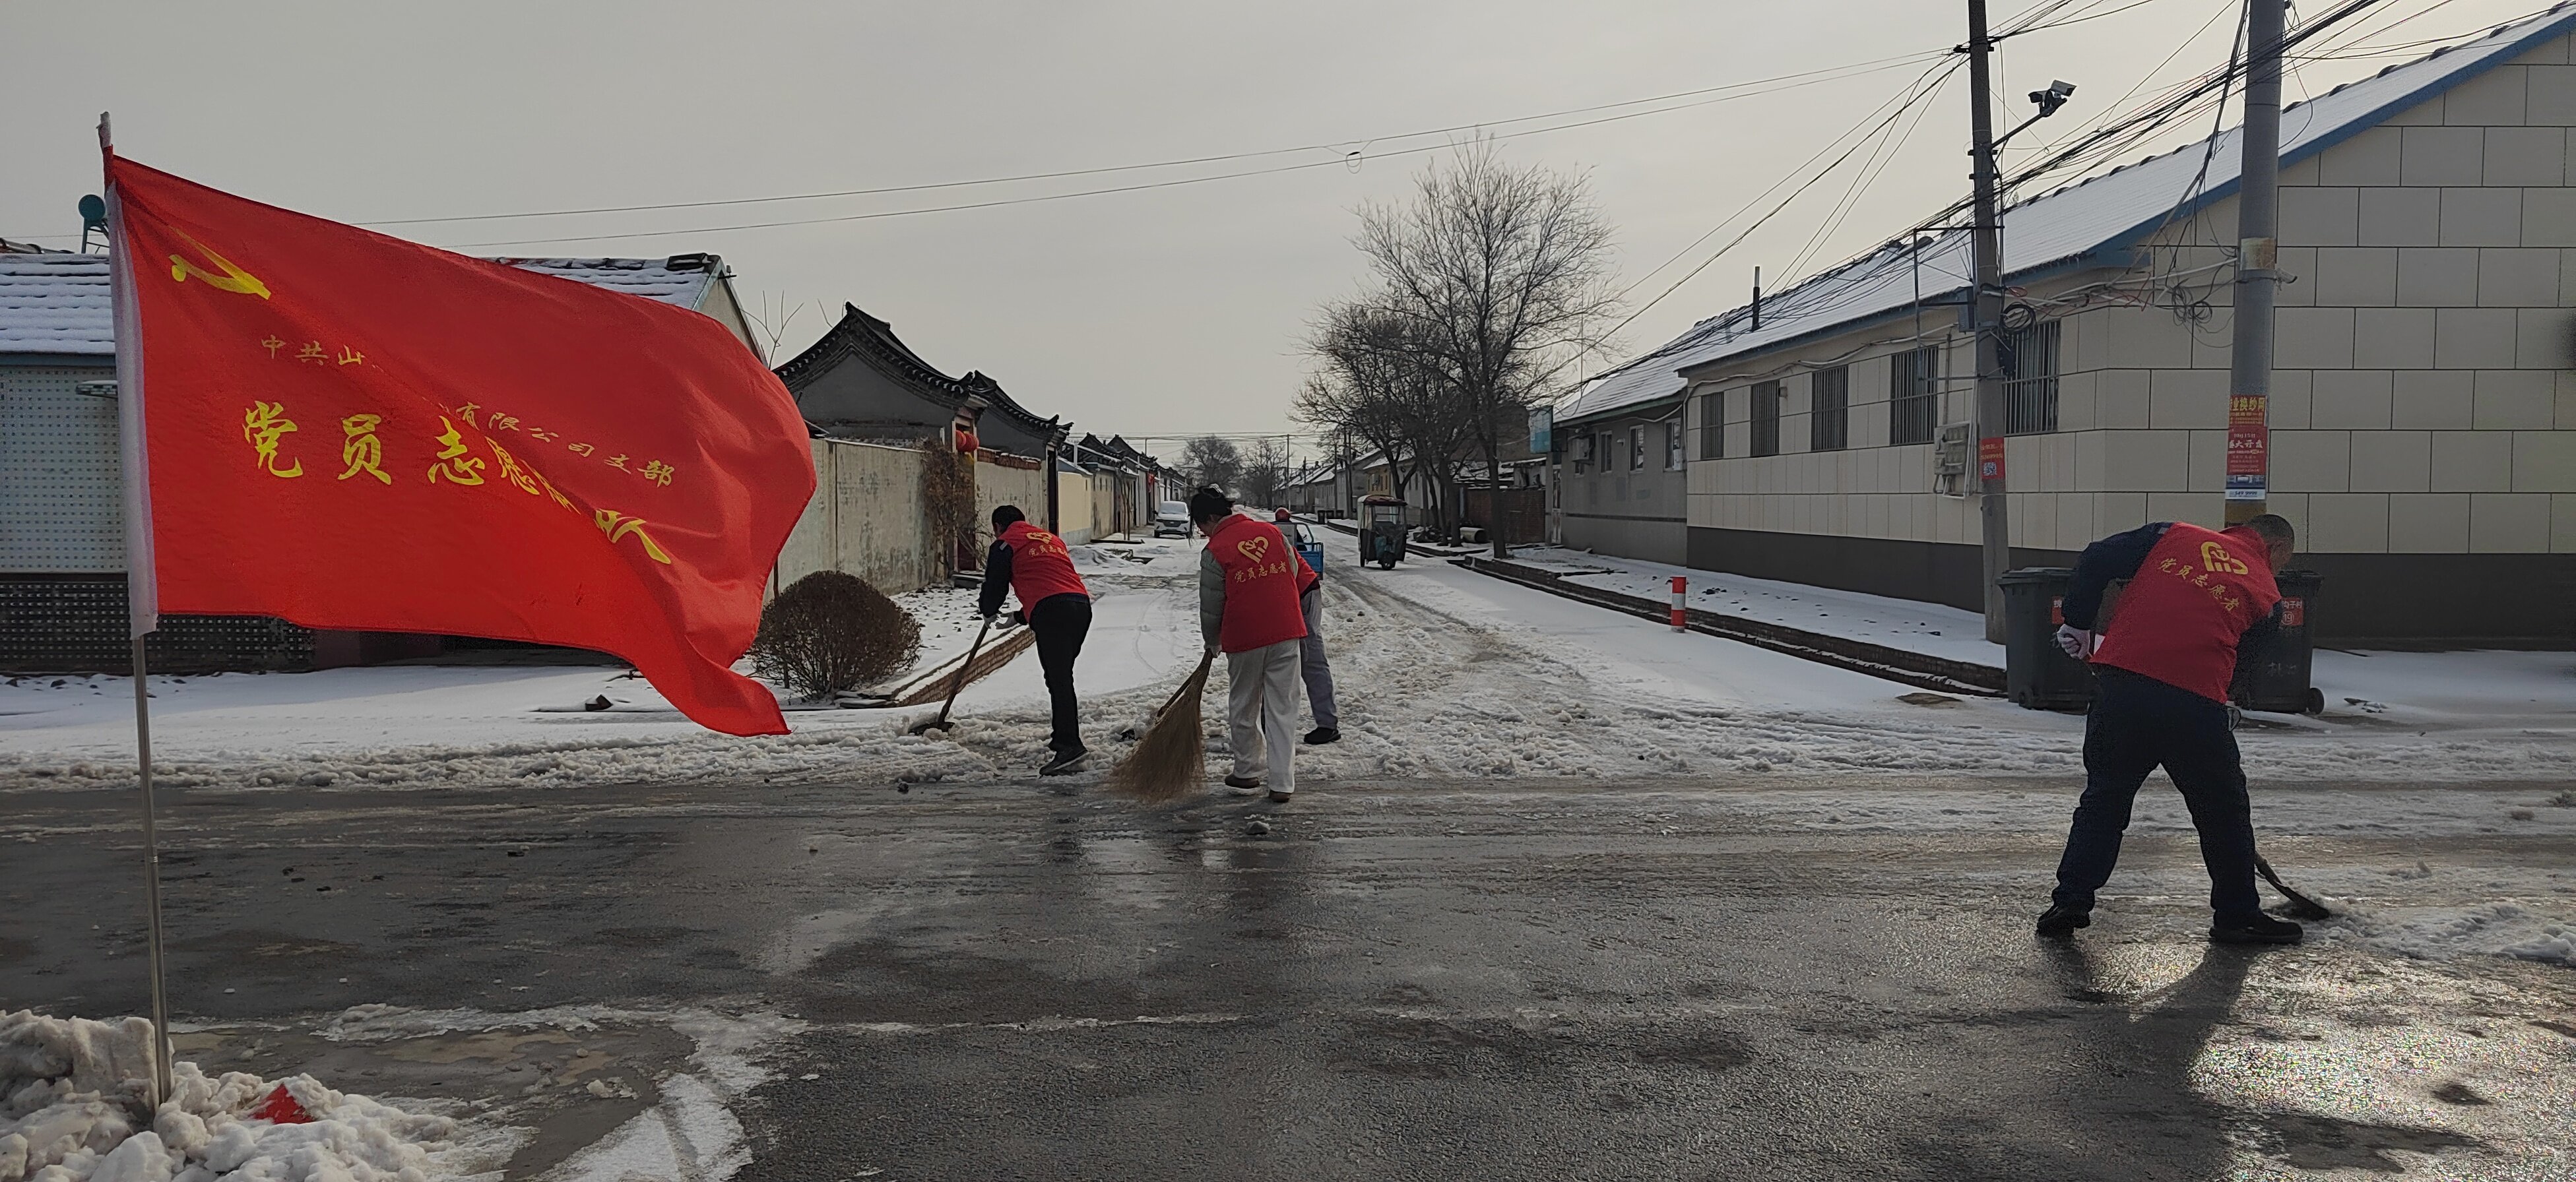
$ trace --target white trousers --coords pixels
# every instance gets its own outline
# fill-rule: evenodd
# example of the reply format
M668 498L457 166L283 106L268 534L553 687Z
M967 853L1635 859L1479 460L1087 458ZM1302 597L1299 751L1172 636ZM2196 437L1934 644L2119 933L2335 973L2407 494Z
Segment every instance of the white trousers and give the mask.
M1292 753L1295 744L1302 642L1292 639L1248 651L1227 654L1229 681L1228 719L1234 776L1241 778L1262 778L1266 772L1271 791L1294 792Z

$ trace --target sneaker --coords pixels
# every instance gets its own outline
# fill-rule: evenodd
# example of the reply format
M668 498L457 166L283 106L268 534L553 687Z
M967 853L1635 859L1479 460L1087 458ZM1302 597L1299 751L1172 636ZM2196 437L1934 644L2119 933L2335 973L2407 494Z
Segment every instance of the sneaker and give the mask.
M2074 909L2061 904L2053 904L2037 921L2036 934L2042 937L2057 939L2070 938L2076 929L2088 927L2090 923L2089 911Z
M1258 795L1262 789L1262 781L1257 778L1251 778L1228 775L1223 782L1234 795L1243 796Z
M1081 771L1089 753L1084 748L1072 751L1056 753L1053 758L1040 769L1040 774L1046 776L1063 775Z
M1281 804L1290 803L1294 798L1294 792L1273 790L1268 794L1268 802L1275 804Z
M2303 940L2303 929L2299 924L2259 913L2249 918L2215 921L2208 937L2212 943L2238 945L2296 945Z
M1336 742L1341 737L1337 727L1319 726L1304 736L1303 743L1310 745L1322 745Z

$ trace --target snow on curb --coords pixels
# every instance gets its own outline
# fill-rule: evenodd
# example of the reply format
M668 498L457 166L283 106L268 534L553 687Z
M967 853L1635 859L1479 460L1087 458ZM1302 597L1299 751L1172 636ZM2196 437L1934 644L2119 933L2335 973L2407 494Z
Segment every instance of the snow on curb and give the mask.
M238 1071L209 1079L192 1063L173 1064L173 1094L145 1125L143 1118L151 1051L151 1025L140 1017L106 1021L54 1018L20 1010L0 1018L0 1182L216 1182L220 1179L345 1179L349 1182L404 1182L462 1174L490 1164L507 1137L447 1116L412 1112L367 1097L337 1092L302 1073L276 1082ZM305 1123L277 1123L250 1114L281 1087L312 1117Z

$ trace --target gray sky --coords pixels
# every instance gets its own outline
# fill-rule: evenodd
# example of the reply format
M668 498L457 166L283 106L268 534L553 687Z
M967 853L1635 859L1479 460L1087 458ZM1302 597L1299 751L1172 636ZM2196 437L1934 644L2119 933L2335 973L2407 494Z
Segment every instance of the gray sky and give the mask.
M1355 290L1364 268L1348 241L1358 203L1399 197L1433 153L1386 155L1456 139L1391 137L1456 125L1497 124L1507 159L1587 172L1618 240L1628 282L1666 261L1915 79L1921 62L1726 102L1529 135L1516 130L1627 113L1632 107L1521 125L1501 121L1939 50L1964 39L1959 0L1848 0L1820 4L1525 0L1308 0L1304 3L726 3L150 4L16 0L0 6L0 236L71 245L77 196L98 189L94 116L113 110L119 150L136 160L247 196L345 222L695 201L930 183L1317 145L1332 147L1187 168L887 195L605 215L379 227L476 254L656 256L695 249L723 254L753 310L800 305L777 359L810 342L848 300L889 321L923 356L952 373L981 368L1033 409L1130 436L1288 429L1287 402L1306 368L1296 344L1316 303ZM1757 263L1773 285L1884 240L1965 190L1965 72L1939 91L1836 228L1818 240L1867 150L1621 334L1640 350L1740 301ZM1998 119L2021 117L2024 93L2062 76L2081 88L2065 112L2023 137L2033 147L2225 59L2235 0L2074 0L2058 15L2096 17L2006 42ZM2363 50L2481 29L2541 8L2537 0L2389 0L2353 29ZM723 232L700 228L984 201L1304 163L1300 171L1006 207ZM2292 99L2422 53L2422 48L2301 64ZM1727 229L1636 290L1643 303L1735 233ZM525 245L474 244L641 232L651 236ZM2042 0L1995 0L1998 28Z

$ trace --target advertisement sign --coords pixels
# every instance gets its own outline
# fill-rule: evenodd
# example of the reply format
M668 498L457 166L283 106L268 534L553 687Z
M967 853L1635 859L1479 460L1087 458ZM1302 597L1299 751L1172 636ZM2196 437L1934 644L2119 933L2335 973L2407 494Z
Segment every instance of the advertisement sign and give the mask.
M1530 449L1533 454L1543 456L1552 452L1553 409L1549 407L1534 408L1529 414Z
M2001 483L2005 478L2005 441L2002 436L1983 437L1979 443L1979 475L1982 483Z
M2227 500L2263 501L2267 498L2268 449L2267 398L2257 395L2232 395L2229 401L2225 496Z

